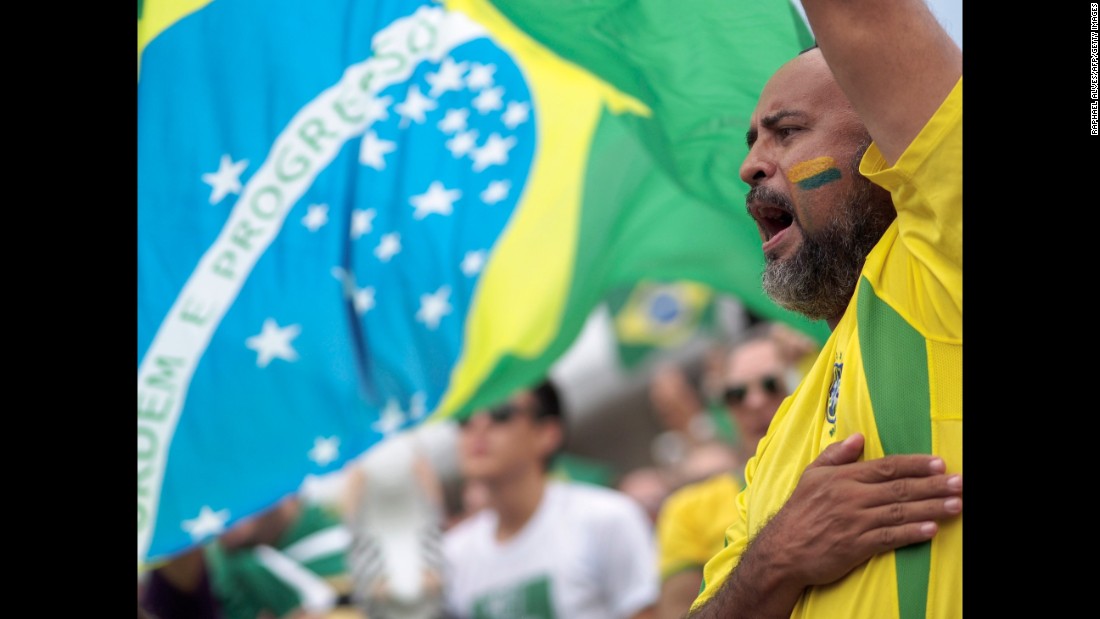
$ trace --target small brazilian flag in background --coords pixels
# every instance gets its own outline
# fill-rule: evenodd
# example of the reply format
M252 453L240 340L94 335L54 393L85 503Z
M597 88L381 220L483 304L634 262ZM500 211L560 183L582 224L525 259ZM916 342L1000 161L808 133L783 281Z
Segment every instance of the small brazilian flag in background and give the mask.
M653 353L682 345L697 335L705 335L715 329L715 307L716 295L710 287L694 282L686 281L670 283L642 281L632 288L614 291L608 295L607 304L613 318L615 336L620 362L627 369L635 368Z
M760 240L743 207L745 188L737 176L749 114L766 77L811 41L799 14L784 0L539 0L324 0L145 0L138 10L138 326L138 566L197 545L298 488L306 475L331 472L390 434L430 419L464 415L540 378L573 341L590 312L610 291L644 281L695 281L736 297L759 315L785 320L823 339L825 325L806 323L772 306L760 292Z

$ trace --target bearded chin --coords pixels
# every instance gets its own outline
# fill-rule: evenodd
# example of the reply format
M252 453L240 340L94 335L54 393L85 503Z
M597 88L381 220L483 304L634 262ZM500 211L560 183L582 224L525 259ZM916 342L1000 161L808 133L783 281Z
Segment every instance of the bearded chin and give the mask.
M763 276L763 288L770 298L782 307L801 314L812 320L839 319L846 309L853 294L866 257L877 243L896 215L888 193L861 177L857 177L853 193L843 203L839 213L827 226L810 234L804 231L803 241L795 254L786 259L777 259L773 256L766 256L766 264Z

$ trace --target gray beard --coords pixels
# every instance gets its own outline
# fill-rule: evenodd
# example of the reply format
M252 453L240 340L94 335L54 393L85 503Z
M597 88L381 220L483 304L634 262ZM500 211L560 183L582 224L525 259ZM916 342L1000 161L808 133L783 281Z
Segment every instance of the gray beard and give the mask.
M866 258L896 216L889 193L858 174L858 169L849 171L856 177L852 189L842 202L840 209L826 225L811 234L803 228L803 241L794 255L782 260L766 255L766 264L762 280L764 289L771 299L784 308L801 314L812 320L839 319L846 309L853 294Z

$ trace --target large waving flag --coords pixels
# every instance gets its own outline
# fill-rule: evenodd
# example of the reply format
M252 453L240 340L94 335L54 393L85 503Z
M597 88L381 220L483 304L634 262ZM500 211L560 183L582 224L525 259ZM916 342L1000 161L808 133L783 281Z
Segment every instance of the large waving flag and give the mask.
M432 418L462 415L540 377L578 334L589 312L607 292L645 279L698 281L742 300L749 308L820 336L826 330L776 309L761 295L759 238L743 207L744 188L737 177L749 112L768 74L810 41L802 21L784 0L495 1L351 0L147 0L138 7L138 566L158 561L210 538L297 488L306 476L333 471L388 435Z

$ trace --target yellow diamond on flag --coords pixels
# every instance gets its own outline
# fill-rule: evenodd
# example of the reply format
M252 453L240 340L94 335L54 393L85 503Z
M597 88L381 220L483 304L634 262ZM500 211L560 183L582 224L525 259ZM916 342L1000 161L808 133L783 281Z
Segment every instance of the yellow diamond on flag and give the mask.
M685 342L695 333L705 310L713 298L713 291L706 285L685 281L668 283L643 282L634 288L623 307L615 317L615 331L622 344L654 346L664 348L676 346Z

